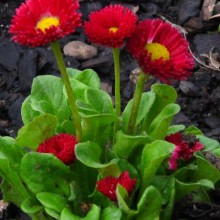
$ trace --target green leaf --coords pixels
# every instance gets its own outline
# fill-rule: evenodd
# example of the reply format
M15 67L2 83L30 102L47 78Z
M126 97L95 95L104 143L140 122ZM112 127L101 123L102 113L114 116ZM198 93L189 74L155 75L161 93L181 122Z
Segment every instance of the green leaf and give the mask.
M183 125L173 125L169 127L167 131L166 136L179 132L184 130L185 128L185 126Z
M175 201L175 179L173 175L168 175L164 176L156 176L153 181L152 185L158 189L160 193L162 198L162 202L163 208L161 212L161 219L166 220L170 220L172 216L173 212L173 209Z
M2 188L5 201L9 201L14 203L19 206L21 205L21 204L25 199L30 197L19 175L19 173L12 170L7 159L0 159L0 176L8 183L5 183L3 188Z
M61 214L61 216L60 220L82 220L82 218L78 216L77 216L71 212L71 210L67 208L64 208Z
M138 213L136 217L135 215L135 220L159 220L161 206L162 204L162 199L160 194L158 190L153 186L148 186L150 187L147 187L141 197L137 205L137 209Z
M171 86L164 84L155 84L153 85L152 86L152 92L154 92L156 96L156 98L150 110L146 116L145 116L143 128L146 132L148 132L150 128L150 126L152 122L157 116L167 105L175 102L177 97L177 94L174 88Z
M66 199L62 195L54 193L46 192L39 192L41 193L37 193L36 196L37 198L44 207L49 208L59 213L61 213L61 212L64 208L68 206L68 203Z
M4 174L3 175L0 171L1 179L2 179L1 186L1 191L3 196L2 196L4 201L6 202L8 202L6 201L11 202L17 205L18 206L20 206L23 201L20 197L18 191L13 188L12 187L9 183L9 182L5 180L3 176Z
M114 113L114 109L111 98L108 94L109 93L103 92L105 91L89 88L86 91L85 96L86 102L92 107L90 108L94 110L98 113Z
M122 214L121 210L119 208L113 207L108 207L104 209L103 210L101 214L101 220L121 220Z
M59 219L60 217L60 216L57 212L52 209L48 208L45 208L45 211L47 214L55 219Z
M71 68L67 68L67 72L70 77L75 79L88 86L89 87L97 89L101 88L100 87L100 80L97 74L94 70L90 69L86 69L82 71L75 69Z
M67 166L61 161L52 154L38 153L33 152L31 153L27 153L23 158L21 162L21 176L24 181L30 190L35 193L46 192L50 192L68 196L70 192L69 185L71 177L71 173L69 167Z
M215 155L215 156L220 157L220 147L216 148L211 152Z
M220 146L218 141L215 140L201 135L198 135L196 136L199 140L204 146L203 150L209 151L213 151L214 150Z
M25 147L28 147L34 150L38 147L40 143L44 142L45 140L53 135L54 135L56 126L57 120L55 116L50 114L45 114L37 117L32 120L29 124L25 125L18 131L18 135L16 139L18 145Z
M116 194L119 208L125 213L130 216L136 215L137 213L137 211L133 210L131 210L128 206L126 202L127 199L128 201L128 194L127 190L121 185L119 184L117 185Z
M180 200L181 199L189 193L200 189L203 187L205 187L207 189L214 189L214 185L213 184L210 180L204 179L203 179L193 183L185 183L178 180L176 180L176 200Z
M180 111L180 109L179 105L175 104L168 104L158 115L153 121L151 124L150 129L150 133L149 135L156 139L163 139L166 135L168 129L172 120L174 115Z
M100 207L97 206L93 204L90 210L87 214L86 217L83 218L83 220L92 220L90 219L95 220L99 220L100 215L100 211L101 211Z
M88 195L90 195L93 193L96 186L96 182L98 174L98 170L95 169L84 165L78 160L77 159L71 167L72 173L72 178L73 180L70 185L71 190L71 194L69 198L67 199L70 201L74 201L75 204L81 204L83 200L84 201L87 201L88 199ZM86 183L87 184L82 184L82 183ZM77 210L81 211L79 209L79 208Z
M170 201L170 199L173 189L175 189L175 179L173 175L156 175L153 179L152 184L153 186L157 188L157 189L160 193L162 197L162 204L165 205Z
M97 113L97 111L91 108L91 106L85 102L80 100L77 100L77 106L79 110L79 112L83 115L96 115Z
M184 132L184 134L185 134L196 135L194 136L199 135L203 135L202 131L200 130L196 127L192 125L192 126L187 127Z
M22 158L25 153L25 151L17 145L15 140L13 138L9 137L0 137L0 160L2 159L6 159L8 160L10 165L13 170L15 170L19 171L20 162Z
M70 112L69 108L67 104L67 100L63 92L64 87L62 79L51 75L47 75L43 76L39 76L35 78L32 85L31 96L31 105L34 110L43 113L49 113L57 116L59 122L63 122L65 120L70 118Z
M136 127L142 121L151 108L154 102L155 98L155 94L152 92L145 92L147 93L143 93L141 98L140 105L138 111L136 122ZM132 106L133 100L134 99L130 100L125 108L125 109L122 115L123 123L123 131L127 131L129 121L131 113Z
M61 214L61 216L60 220L99 220L100 216L100 213L101 209L97 206L93 204L90 210L87 214L86 217L82 218L78 216L77 216L70 211L70 209L66 208L64 208Z
M40 112L39 111L35 111L32 107L31 104L31 96L28 96L24 101L22 104L21 111L22 120L24 124L25 125L29 123L36 117L40 115Z
M94 142L100 145L100 146L104 146L106 142L106 140L110 138L111 137L112 127L113 122L117 120L117 117L114 115L116 114L96 114L98 115L94 115L88 116L82 115L82 125L83 135L84 141L89 141Z
M83 83L89 87L91 88L98 89L100 88L100 80L97 74L94 70L90 69L86 69L84 70L75 76L74 78Z
M25 199L21 205L22 212L23 210L25 213L32 214L37 212L43 209L43 206L38 202L40 201L38 201L32 197Z
M82 143L78 143L75 147L75 153L78 160L85 165L89 167L98 168L104 168L109 166L112 164L111 162L106 164L101 164L99 160L100 156L102 152L101 148L96 144L91 142L86 142Z
M74 97L77 101L78 99L81 100L85 101L85 91L87 90L88 86L74 78L71 78L70 81L71 86L74 96ZM67 96L65 89L64 92L65 96Z
M199 155L199 153L195 153L194 155L195 155L198 167L197 171L194 176L195 181L196 180L203 179L207 179L211 181L215 184L216 183L220 180L220 171L215 167L208 161L204 158Z
M74 126L74 124L72 120L65 120L61 125L58 130L58 128L56 129L57 133L66 133L70 134L75 135L76 133Z
M153 178L157 170L164 159L168 158L173 151L175 146L175 145L172 144L165 141L158 140L146 145L144 149L142 154L141 171L141 178L142 176L141 187L142 191L149 185Z
M143 146L151 141L151 138L147 135L139 135L133 136L125 134L121 131L118 131L116 135L116 140L114 145L113 146L113 151L121 158L123 158L127 159L137 147L139 147L143 148Z
M67 73L70 78L74 78L78 76L82 71L77 69L71 68L66 68Z
M188 193L205 189L214 189L214 185L213 182L205 178L204 179L200 179L194 175L196 175L196 170L191 168L183 167L176 172L174 176L176 180L176 200L180 200L181 199L188 194Z

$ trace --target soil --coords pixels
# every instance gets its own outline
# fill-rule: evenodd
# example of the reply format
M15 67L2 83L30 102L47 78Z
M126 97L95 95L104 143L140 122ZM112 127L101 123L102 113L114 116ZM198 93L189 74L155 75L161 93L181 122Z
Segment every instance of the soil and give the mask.
M183 110L174 118L174 123L181 123L185 125L195 125L200 128L205 135L220 141L220 67L218 50L220 50L220 34L217 32L219 20L215 19L205 20L204 14L208 13L204 3L210 1L196 0L170 0L134 1L127 1L116 1L124 4L132 9L138 9L137 14L140 19L160 17L175 24L182 30L186 30L191 49L197 62L192 75L188 81L172 82L178 93L178 102ZM48 48L38 48L34 49L23 47L12 42L8 33L8 28L11 18L17 8L24 0L2 0L0 3L0 117L0 135L5 136L16 136L18 129L22 124L20 114L21 104L30 92L32 81L35 76L46 74L51 74L58 75L58 70L51 52ZM173 220L174 219L198 219L202 220L209 219L220 219L220 198L219 187L211 193L212 200L211 204L197 204L191 203L189 198L176 204ZM99 73L104 87L112 96L113 84L113 62L110 54L110 50L102 47L98 47L99 52L97 56L89 60L80 61L72 57L65 56L66 64L71 67L81 69L88 68L92 68ZM137 66L126 51L122 48L121 59L122 103L124 107L128 100L132 97L134 86L129 77L131 73ZM94 10L99 9L111 2L106 0L104 1L82 1L80 10L83 14L83 19L87 19L90 12ZM13 205L10 205L1 219L29 219ZM83 29L79 29L76 33L61 40L61 46L72 40L79 40L89 44L83 32ZM219 14L218 0L213 13ZM152 78L147 86L147 89L157 80Z

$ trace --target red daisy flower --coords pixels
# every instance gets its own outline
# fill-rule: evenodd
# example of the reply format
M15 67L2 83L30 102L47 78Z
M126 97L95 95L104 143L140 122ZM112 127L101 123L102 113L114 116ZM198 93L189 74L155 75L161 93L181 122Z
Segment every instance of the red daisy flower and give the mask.
M37 152L44 153L51 153L53 154L62 161L66 164L68 165L72 163L76 160L75 151L75 145L77 144L77 140L75 136L69 134L65 134L61 133L61 134L56 135L48 139L44 142L39 145L37 149Z
M86 22L84 28L85 28L85 32L91 42L102 45L114 48L117 48L124 45L124 39L130 37L135 28L137 20L137 16L129 9L120 5L116 4L117 5L112 5L108 6L101 10L91 13L89 17L90 21Z
M198 141L194 136L188 134L186 135L182 135L182 134L178 132L179 133L172 134L168 136L164 139L167 139L165 140L176 145L174 150L170 158L169 163L169 169L174 170L177 168L177 160L181 158L185 160L190 160L193 156L194 152L199 151L203 148L203 144Z
M76 27L79 27L81 23L81 14L77 12L79 5L78 0L26 0L16 11L16 13L13 18L9 30L10 33L13 34L12 40L23 45L35 47L42 46L46 44L57 40L69 34L74 32Z
M189 77L194 66L194 60L192 55L189 51L188 47L189 45L187 41L176 28L172 27L170 24L163 21L159 19L153 20L145 20L140 22L133 33L127 44L128 51L132 53L133 57L137 60L140 66L146 74L151 74L165 82L168 82L172 79L181 80L185 79Z
M122 185L127 191L129 195L132 192L136 182L136 179L131 179L128 171L126 171L122 173L121 174L117 179L116 177L108 176L105 178L98 181L97 182L97 190L99 191L106 196L111 200L115 202L117 201L116 191L117 187L118 184Z

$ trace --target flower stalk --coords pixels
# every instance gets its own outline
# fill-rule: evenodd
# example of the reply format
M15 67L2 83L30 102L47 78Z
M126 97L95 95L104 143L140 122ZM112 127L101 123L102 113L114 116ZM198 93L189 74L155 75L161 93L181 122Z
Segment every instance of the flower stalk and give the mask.
M51 42L51 47L55 56L58 66L60 70L65 87L67 94L68 99L72 114L74 122L74 127L75 125L77 139L78 141L82 140L82 130L79 113L76 105L76 101L71 86L68 75L66 71L66 69L62 53L61 52L60 47L57 41L53 42Z
M117 116L120 117L121 111L121 102L120 85L120 49L118 48L113 48L113 56L114 64L115 80L115 111ZM119 121L117 120L115 128L115 130L116 132L119 126Z
M148 77L148 75L142 72L141 72L138 78L137 82L133 99L132 108L130 118L129 120L127 134L132 135L134 134L135 130L136 120L138 112L141 99L142 93L144 89L144 85Z

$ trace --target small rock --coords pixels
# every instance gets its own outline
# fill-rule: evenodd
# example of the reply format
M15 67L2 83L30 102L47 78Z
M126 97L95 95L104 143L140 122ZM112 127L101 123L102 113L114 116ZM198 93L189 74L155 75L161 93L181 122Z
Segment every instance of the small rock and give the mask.
M33 79L36 75L36 66L37 52L33 49L28 49L27 51L26 49L22 57L20 58L18 66L19 80L22 91L29 91L31 87Z
M194 43L199 54L203 54L204 53L209 54L210 50L214 47L218 48L219 51L220 49L220 37L219 33L206 33L202 34L199 34L195 35L194 39Z
M106 91L109 95L112 95L112 85L111 87L110 83L106 82L102 81L104 82L101 82L101 86L102 90Z
M21 116L20 112L21 106L24 100L24 97L20 96L13 104L13 106L12 104L9 108L8 114L9 112L9 116L12 122L12 125L16 126L17 128L21 127L22 123Z
M72 41L65 45L63 49L65 55L68 56L72 56L76 58L77 59L81 60L85 60L90 59L96 56L98 52L96 47L86 44L80 41Z
M189 21L184 24L184 26L183 26L188 33L199 33L204 32L211 29L212 28L216 28L217 30L218 20L214 20L214 19L208 21L204 21L201 16L197 16L199 17L192 17Z
M80 5L80 10L82 14L82 18L84 21L87 20L91 12L101 9L102 7L101 1L90 2L84 1L86 2L81 2Z
M91 68L99 68L100 66L100 73L102 73L101 70L102 68L104 72L105 70L106 72L106 65L109 66L110 64L109 72L113 63L113 60L112 55L107 55L105 56L99 56L98 58L94 58L87 61L85 61L81 63L81 67L82 69Z
M184 23L190 19L190 18L198 16L200 11L200 7L202 2L202 0L196 0L198 1L192 0L183 0L185 1L179 0L178 3L178 24L182 25Z
M0 218L3 218L4 217L4 213L7 208L9 204L8 203L3 201L4 200L0 200Z
M132 98L134 91L135 88L133 87L135 87L133 83L132 82L128 82L124 88L123 87L122 95L126 100L127 101Z
M189 81L181 81L179 86L182 92L186 95L190 96L194 96L196 94L197 90L197 89L193 83Z
M205 120L206 125L213 129L216 128L220 127L220 117L213 115L209 116L211 117L206 117Z
M20 51L16 48L18 48L17 45L8 40L2 40L0 46L0 55L1 53L0 60L0 64L4 66L5 68L10 70L12 69L16 69L17 67L17 63L19 59L20 53Z
M210 138L212 138L218 141L220 141L220 128L217 128L213 129L209 132L206 133L206 135Z
M142 17L146 18L144 19L148 18L151 18L157 14L159 10L159 5L156 4L151 2L147 2L142 4L141 3L141 8L142 8L144 12Z
M80 63L73 57L69 56L67 56L63 59L65 60L66 67L78 69L80 67Z
M176 125L174 124L180 124L189 125L191 122L189 118L182 112L179 112L179 113L175 115L172 123L172 124Z

